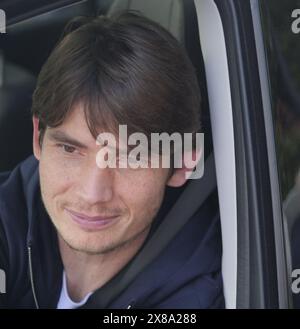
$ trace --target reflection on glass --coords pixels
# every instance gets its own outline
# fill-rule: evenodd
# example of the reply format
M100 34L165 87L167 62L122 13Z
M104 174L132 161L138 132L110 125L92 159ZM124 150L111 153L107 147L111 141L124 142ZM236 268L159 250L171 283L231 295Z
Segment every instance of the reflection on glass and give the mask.
M292 26L295 25L295 18L292 13L298 8L300 9L300 2L295 0L286 2L279 0L269 0L266 2L267 8L263 13L263 17L265 36L267 43L267 56L269 66L272 97L272 101L276 146L281 194L283 202L283 213L289 235L286 239L289 239L292 265L293 269L300 269L300 63L299 59L300 53L300 34L296 33ZM300 308L300 294L293 293L294 307Z

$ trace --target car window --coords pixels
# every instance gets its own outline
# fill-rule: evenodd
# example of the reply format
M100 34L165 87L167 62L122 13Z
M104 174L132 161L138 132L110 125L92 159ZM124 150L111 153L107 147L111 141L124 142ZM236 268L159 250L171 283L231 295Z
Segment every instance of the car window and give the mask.
M267 53L270 76L270 81L274 124L278 171L281 193L283 216L286 229L287 253L291 255L290 274L291 281L295 280L299 275L297 269L300 269L300 157L300 64L299 60L300 48L300 5L299 1L293 1L267 0L263 17L264 29L267 47ZM290 286L291 291L294 303L294 307L300 308L300 285L296 280Z

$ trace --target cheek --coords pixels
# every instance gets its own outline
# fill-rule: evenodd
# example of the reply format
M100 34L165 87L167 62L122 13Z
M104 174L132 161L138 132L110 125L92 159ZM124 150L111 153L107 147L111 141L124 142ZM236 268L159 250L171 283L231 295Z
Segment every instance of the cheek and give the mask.
M40 183L42 191L44 198L50 198L52 199L59 195L64 194L69 188L72 184L72 177L76 177L70 167L66 163L62 164L50 157L44 157L42 156L40 160L39 166L40 178Z
M135 219L143 218L155 215L161 204L164 195L165 187L164 179L162 178L153 177L148 175L144 177L143 175L139 175L134 181L126 182L126 184L122 184L122 190L119 189L119 195L122 196L123 201L131 211L133 217L139 217Z

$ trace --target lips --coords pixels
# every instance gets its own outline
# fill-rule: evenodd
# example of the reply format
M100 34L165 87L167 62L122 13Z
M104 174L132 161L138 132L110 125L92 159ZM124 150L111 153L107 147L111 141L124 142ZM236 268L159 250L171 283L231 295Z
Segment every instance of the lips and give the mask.
M101 216L90 216L80 213L78 213L72 210L65 208L65 210L69 215L72 220L79 225L82 229L90 231L93 230L98 230L106 228L112 225L119 219L119 215Z

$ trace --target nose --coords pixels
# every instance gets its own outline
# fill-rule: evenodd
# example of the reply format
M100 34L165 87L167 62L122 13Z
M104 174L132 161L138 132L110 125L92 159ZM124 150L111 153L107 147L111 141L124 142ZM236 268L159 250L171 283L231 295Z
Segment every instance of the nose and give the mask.
M98 168L96 164L83 169L81 177L79 177L80 181L78 194L79 192L81 199L90 204L94 204L104 202L108 202L112 200L113 196L113 175L112 171L108 168Z

